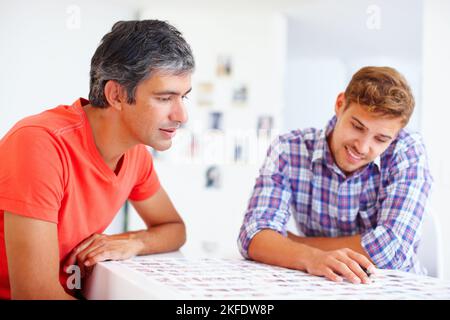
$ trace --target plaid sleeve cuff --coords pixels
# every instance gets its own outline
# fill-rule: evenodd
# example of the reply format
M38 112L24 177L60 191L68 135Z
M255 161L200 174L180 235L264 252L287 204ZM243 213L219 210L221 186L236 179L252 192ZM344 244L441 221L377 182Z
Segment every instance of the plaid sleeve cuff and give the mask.
M364 233L361 239L361 244L377 267L383 269L403 269L403 263L409 260L410 252L404 252L406 248L402 247L401 242L393 232L383 226L379 226L376 228L368 231Z
M386 262L385 263L386 258L382 255L382 251L388 243L382 236L378 239L375 234L375 230L368 230L362 235L361 240L361 245L370 257L372 261L373 261L377 268L382 268L385 266Z
M251 241L255 235L259 232L264 229L270 229L275 231L279 233L284 236L288 236L287 235L286 225L280 222L275 221L271 220L272 221L254 221L248 222L242 225L240 233L238 239L238 247L241 254L244 258L249 259L248 250Z

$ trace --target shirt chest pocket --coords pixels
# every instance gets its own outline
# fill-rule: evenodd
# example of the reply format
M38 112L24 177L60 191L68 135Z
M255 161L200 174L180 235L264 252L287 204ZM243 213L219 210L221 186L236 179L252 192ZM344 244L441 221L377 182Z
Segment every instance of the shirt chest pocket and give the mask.
M351 205L341 206L339 213L339 219L340 227L345 229L350 227L357 229L365 229L370 226L374 223L376 223L377 213L379 208L376 194L367 194L362 193L359 198L352 198Z
M357 219L360 232L370 228L376 227L378 214L380 207L379 203L376 198L366 201L361 201L360 206L358 211L358 215Z

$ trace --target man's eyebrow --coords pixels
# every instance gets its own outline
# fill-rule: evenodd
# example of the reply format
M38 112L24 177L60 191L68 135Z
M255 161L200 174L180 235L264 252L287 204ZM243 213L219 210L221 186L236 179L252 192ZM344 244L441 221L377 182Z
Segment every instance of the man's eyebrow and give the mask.
M357 117L352 116L351 118L357 122L358 122L358 124L366 129L368 129L361 121L356 118Z
M366 129L368 129L361 121L356 118L357 117L352 116L351 118L357 122L359 122L357 123ZM390 140L394 139L391 136L383 134L377 134L380 136L388 139Z
M386 138L390 140L394 139L391 137L391 136L383 134L379 134L379 136Z
M166 91L161 91L153 92L153 94L158 95L181 95L181 93L176 91L168 90L164 90ZM191 92L192 88L192 86L190 89L183 94L182 94L183 96L186 95Z

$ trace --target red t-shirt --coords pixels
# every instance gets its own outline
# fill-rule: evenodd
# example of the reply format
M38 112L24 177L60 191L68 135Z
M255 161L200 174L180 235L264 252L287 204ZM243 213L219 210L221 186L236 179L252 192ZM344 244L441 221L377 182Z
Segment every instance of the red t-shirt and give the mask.
M137 145L124 154L122 165L117 175L105 163L95 145L93 134L83 107L89 101L80 98L71 106L62 105L19 121L0 141L0 299L10 299L10 289L4 237L4 211L57 224L60 260L60 282L66 289L66 278L71 275L61 270L65 260L75 246L94 233L102 233L111 222L126 200L144 200L153 195L160 187L159 181L154 169L151 155L144 145Z

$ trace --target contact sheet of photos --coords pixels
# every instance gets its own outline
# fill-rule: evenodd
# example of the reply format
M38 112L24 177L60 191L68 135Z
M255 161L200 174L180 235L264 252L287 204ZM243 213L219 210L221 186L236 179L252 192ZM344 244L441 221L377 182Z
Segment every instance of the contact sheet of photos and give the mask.
M313 276L300 271L271 266L247 260L203 258L199 259L174 258L137 257L131 260L111 262L141 275L148 279L150 284L155 282L173 292L175 296L185 299L336 299L340 300L349 299L353 300L366 299L381 300L426 299L450 299L450 282L446 283L431 277L420 277L409 273L390 270L378 270L377 274L371 276L372 283L355 285L345 281L341 283L332 282L324 278Z

